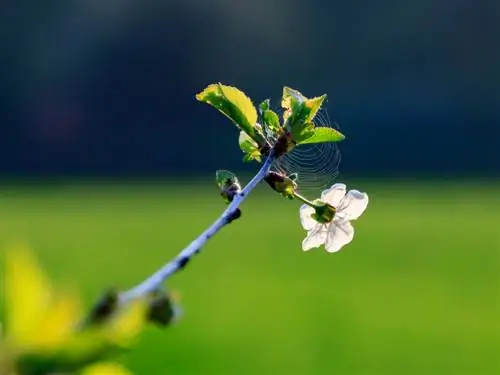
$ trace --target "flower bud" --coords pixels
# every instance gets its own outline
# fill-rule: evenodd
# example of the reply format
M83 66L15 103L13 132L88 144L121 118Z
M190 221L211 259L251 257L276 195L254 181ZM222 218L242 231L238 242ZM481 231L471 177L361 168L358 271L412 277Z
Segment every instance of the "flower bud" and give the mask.
M297 188L296 182L291 178L283 174L273 171L269 171L264 180L271 188L279 193L286 198L293 199Z
M221 191L221 195L227 205L229 203L235 198L233 197L241 192L241 186L239 181L236 175L230 171L224 170L218 170L216 173L216 181Z
M168 294L163 291L156 291L151 297L151 299L148 305L149 306L148 313L147 317L149 321L158 325L164 327L169 325L179 318L180 314L180 308L175 304L176 296L172 293Z

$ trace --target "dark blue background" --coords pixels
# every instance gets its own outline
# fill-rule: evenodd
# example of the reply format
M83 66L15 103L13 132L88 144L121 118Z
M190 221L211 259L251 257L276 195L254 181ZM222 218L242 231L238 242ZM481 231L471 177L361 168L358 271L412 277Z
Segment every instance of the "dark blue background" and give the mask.
M256 101L270 97L277 106L283 85L293 86L309 96L329 94L327 108L330 119L338 123L349 139L342 144L342 172L370 175L500 175L500 3L496 1L434 0L408 1L384 1L360 0L351 2L320 0L190 1L70 0L46 2L20 1L3 4L0 19L2 62L0 81L0 172L5 176L97 175L166 176L212 171L219 167L243 169L236 131L225 118L206 105L196 102L193 96L208 84L218 81L240 87Z

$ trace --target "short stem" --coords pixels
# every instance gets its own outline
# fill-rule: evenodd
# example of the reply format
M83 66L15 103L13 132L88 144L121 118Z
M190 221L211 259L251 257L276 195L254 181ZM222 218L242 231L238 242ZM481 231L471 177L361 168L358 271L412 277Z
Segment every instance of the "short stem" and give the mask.
M239 194L235 195L232 201L218 219L197 238L193 241L173 259L152 275L138 285L120 295L120 301L124 303L133 299L142 297L160 288L162 283L170 276L180 269L184 268L193 256L198 253L210 238L231 221L238 207L254 188L262 181L269 171L275 158L273 152L271 152L258 172Z
M317 207L317 204L314 203L309 200L298 193L294 192L294 198L296 198L304 203L309 206L315 208Z

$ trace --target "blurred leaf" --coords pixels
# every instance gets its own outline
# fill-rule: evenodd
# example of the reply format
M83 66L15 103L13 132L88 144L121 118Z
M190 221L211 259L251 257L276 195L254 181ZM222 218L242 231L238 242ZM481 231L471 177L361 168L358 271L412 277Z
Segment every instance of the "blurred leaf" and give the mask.
M84 370L81 374L84 375L132 375L129 371L118 364L113 362L100 362L102 363L97 363L86 368Z
M239 138L239 144L240 148L245 154L243 161L248 162L255 160L261 163L261 155L260 150L258 144L243 131L241 131Z
M245 132L254 140L260 144L264 144L265 140L262 135L256 130L255 125L257 121L257 112L252 102L243 92L236 88L218 83L219 84L212 84L196 95L196 99L202 102L208 103L217 109L237 125L239 129Z
M37 339L33 335L44 316L51 301L52 297L52 292L50 283L43 272L39 267L29 251L26 247L17 247L7 252L5 262L5 299L7 322L6 328L8 335L20 342L28 342Z
M117 291L112 290L105 293L101 298L94 306L91 310L86 323L88 325L99 324L111 317L113 313L115 313L118 307L119 296Z
M39 325L36 330L37 344L44 347L50 347L63 344L74 332L75 323L81 319L81 307L78 299L75 294L68 294L58 295L57 299L54 301L44 315L44 319L40 321Z
M337 130L332 128L326 127L317 127L313 129L313 134L297 143L302 144L310 144L317 143L334 142L338 142L344 140L345 136Z
M129 346L138 335L145 325L147 314L147 302L141 299L130 302L127 306L120 309L115 315L112 320L103 327L103 332L110 341L117 344L119 346Z

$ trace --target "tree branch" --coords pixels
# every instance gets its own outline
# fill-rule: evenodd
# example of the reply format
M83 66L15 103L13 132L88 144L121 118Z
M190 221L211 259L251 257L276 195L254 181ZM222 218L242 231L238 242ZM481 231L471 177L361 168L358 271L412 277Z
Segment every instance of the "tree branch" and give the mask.
M239 206L254 188L262 181L269 171L275 158L273 152L270 152L264 163L258 172L244 188L240 193L235 195L232 201L218 219L197 238L193 241L185 248L173 259L156 272L141 283L129 290L124 292L120 296L120 302L125 303L131 300L142 297L160 288L162 283L169 277L176 272L184 268L194 255L197 254L210 238L214 236L217 232L230 222Z

